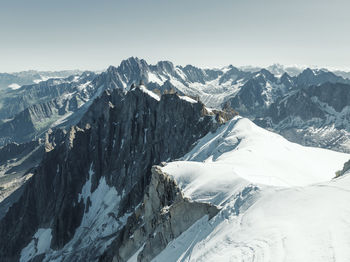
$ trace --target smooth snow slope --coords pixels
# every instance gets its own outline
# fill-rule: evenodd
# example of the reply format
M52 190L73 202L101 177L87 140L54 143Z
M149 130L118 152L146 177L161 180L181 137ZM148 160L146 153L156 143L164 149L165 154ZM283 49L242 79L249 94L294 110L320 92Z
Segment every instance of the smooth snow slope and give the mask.
M180 161L169 163L162 169L177 180L185 195L193 200L210 202L221 207L219 214L209 221L205 216L166 247L153 261L299 261L350 261L350 175L333 180L335 170L341 169L344 162L350 159L350 155L321 149L305 147L289 142L280 136L260 128L247 119L237 117L215 132L201 139L195 148Z
M341 169L344 163L350 158L350 154L340 153L318 148L306 147L290 142L279 135L268 131L257 126L246 118L237 117L224 125L216 132L208 135L199 141L195 148L185 156L183 160L190 161L198 161L201 163L190 163L192 162L180 163L176 162L168 164L164 169L165 172L176 173L177 166L181 166L180 172L183 171L184 166L188 167L192 165L203 165L205 169L217 170L213 178L217 178L217 172L228 177L233 173L251 182L279 186L303 186L314 183L327 181L334 177L337 170ZM180 178L175 175L176 179Z

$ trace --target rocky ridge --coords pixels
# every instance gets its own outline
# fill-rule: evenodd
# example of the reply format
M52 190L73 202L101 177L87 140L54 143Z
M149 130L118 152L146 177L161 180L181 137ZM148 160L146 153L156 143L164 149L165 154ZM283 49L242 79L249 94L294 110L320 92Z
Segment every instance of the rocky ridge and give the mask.
M66 131L57 130L48 135L45 146L46 152L41 163L34 169L32 178L24 185L22 194L18 201L10 207L7 213L0 221L1 242L0 247L0 256L8 261L28 260L33 259L49 261L60 256L65 261L92 261L98 259L107 248L118 237L127 219L144 198L145 191L151 180L151 167L164 161L178 158L185 154L197 140L221 124L214 119L219 119L215 113L208 111L200 101L189 101L176 94L169 94L158 97L142 86L128 92L117 89L111 92L104 92L101 97L95 100L78 125ZM44 236L49 238L50 245L40 248L36 246ZM198 207L198 214L205 215L208 209Z

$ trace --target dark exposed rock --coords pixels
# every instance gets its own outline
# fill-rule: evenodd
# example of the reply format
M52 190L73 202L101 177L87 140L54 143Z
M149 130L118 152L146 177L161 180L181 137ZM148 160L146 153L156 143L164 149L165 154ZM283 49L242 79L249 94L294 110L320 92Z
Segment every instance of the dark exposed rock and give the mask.
M271 129L279 133L289 140L295 142L308 146L314 146L332 149L338 151L349 152L348 142L350 139L350 126L349 124L350 116L348 108L350 105L350 85L339 83L330 83L328 82L323 84L310 86L296 90L279 99L271 105L264 116L255 120L256 123L265 128Z
M115 262L122 262L126 261L138 250L143 246L138 256L138 261L150 261L164 249L170 241L174 239L189 228L196 221L206 215L210 219L218 213L219 209L210 204L195 202L190 201L184 197L174 180L166 174L158 167L154 166L152 169L151 181L146 190L143 200L139 206L129 218L127 223L113 243L100 259L100 262L114 261Z
M277 101L270 107L268 114L276 124L277 123L289 117L299 117L303 120L309 120L313 118L318 118L325 119L325 116L330 113L326 107L332 108L337 112L341 112L345 107L350 105L350 85L338 83L336 84L326 83L319 86L312 86L301 89Z
M69 78L63 79L50 79L46 81L43 81L37 84L28 85L16 90L8 90L4 93L0 99L2 106L0 109L0 119L8 119L19 113L32 105L45 103L55 99L61 97L65 94L76 92L79 85L86 83L93 80L97 76L91 72L86 72L80 76L78 81L70 81Z
M1 148L0 149L0 165L9 160L15 157L19 157L27 155L38 146L39 146L39 141L33 141L23 144L11 143Z
M78 109L80 104L77 97L75 95L74 97L62 100L58 99L54 99L44 103L32 105L19 113L11 120L0 125L0 132L1 136L0 141L0 145L4 145L9 142L24 143L41 136L57 120L64 115L70 112L76 112Z
M43 144L39 141L33 141L23 144L11 143L0 149L0 220L4 216L11 205L18 200L23 191L22 185L31 177L32 170L40 161L44 152Z
M77 197L89 175L89 169L93 162L94 173L92 177L91 193L99 186L100 177L104 177L109 185L115 187L118 193L123 193L118 212L113 215L118 218L133 210L141 201L151 177L151 167L155 164L180 157L186 153L197 140L216 128L219 124L213 120L214 116L205 114L204 105L200 103L190 103L180 98L175 94L162 95L160 102L138 88L126 93L118 89L111 92L104 92L100 98L96 99L79 124L66 132L58 130L48 134L46 141L46 153L40 165L33 171L34 175L24 187L22 196L9 210L0 222L0 256L7 261L17 261L21 250L27 245L38 228L52 228L51 248L55 250L61 249L74 236L76 228L80 225L86 208L83 200L79 202ZM96 256L95 247L87 247L90 252L85 249L70 255L64 261L85 261L91 256Z
M198 82L203 84L207 81L209 81L215 79L219 76L223 74L222 73L220 70L202 69L196 67L191 65L187 65L184 67L179 67L183 72L186 76L188 81L191 82Z
M347 173L349 172L350 168L350 160L346 162L345 162L342 170L337 171L336 174L336 178L342 176Z
M307 87L313 85L319 85L327 82L334 83L345 83L350 84L350 81L334 74L334 73L328 71L320 70L312 70L309 68L307 68L300 74L295 78L295 82L297 86L302 87Z

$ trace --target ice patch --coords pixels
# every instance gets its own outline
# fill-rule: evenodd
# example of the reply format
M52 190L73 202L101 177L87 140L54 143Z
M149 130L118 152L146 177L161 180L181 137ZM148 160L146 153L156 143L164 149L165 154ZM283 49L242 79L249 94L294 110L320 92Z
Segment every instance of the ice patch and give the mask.
M50 228L45 229L41 228L35 233L35 234L32 240L21 252L20 262L26 262L30 260L36 256L44 253L50 250L51 241L52 237L52 229Z
M160 101L160 97L156 94L153 92L149 90L143 85L142 85L138 88L140 88L140 90L147 94L158 101Z
M179 96L179 98L188 102L192 103L196 103L199 102L187 96Z
M148 81L151 82L156 83L161 86L162 85L164 84L164 81L161 79L155 74L151 72L148 72Z
M21 88L21 85L20 85L16 83L13 83L8 86L8 87L14 90Z
M87 82L78 86L77 89L80 91L86 90L86 87L90 85L91 83L91 81L87 81Z
M131 214L127 212L123 217L118 217L119 207L121 196L114 187L110 187L107 183L105 177L103 177L99 180L99 184L95 191L91 193L91 180L94 173L91 163L89 174L89 179L83 187L82 192L79 196L79 200L84 199L85 207L88 203L86 199L90 198L91 205L86 209L80 226L76 230L74 236L71 241L66 244L61 250L49 250L46 255L44 261L61 261L62 259L66 259L66 261L76 261L73 259L78 259L82 261L88 252L95 252L95 256L101 255L110 244L116 237L116 232L126 223L127 219Z
M82 191L78 196L78 202L80 202L82 198L83 199L85 206L86 204L87 199L91 194L92 175L94 174L94 172L92 168L93 164L91 163L89 171L89 178L84 185L82 189Z

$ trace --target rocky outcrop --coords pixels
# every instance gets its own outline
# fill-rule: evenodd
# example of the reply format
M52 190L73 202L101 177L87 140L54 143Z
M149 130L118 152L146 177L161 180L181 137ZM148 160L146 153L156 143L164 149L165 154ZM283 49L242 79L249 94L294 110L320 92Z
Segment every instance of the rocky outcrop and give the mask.
M350 160L346 162L345 162L342 170L340 170L336 172L336 176L335 176L336 178L344 175L348 173L349 173L350 167Z
M150 261L164 249L170 241L174 239L189 228L191 225L204 216L208 216L209 220L218 213L219 209L211 204L193 202L183 196L175 181L157 166L152 167L151 181L144 195L143 200L133 214L129 217L126 225L116 239L111 245L108 250L100 259L100 261L109 261L118 262L126 261L138 251L138 261Z

